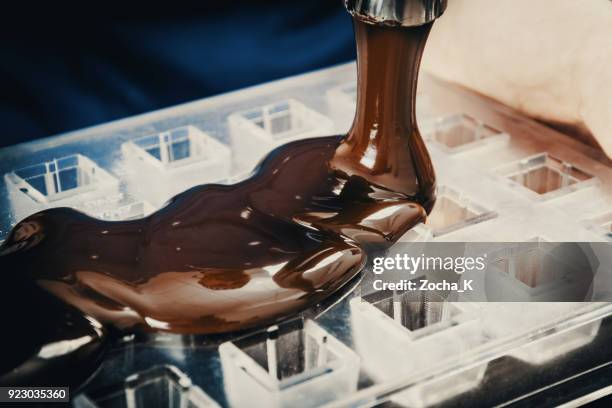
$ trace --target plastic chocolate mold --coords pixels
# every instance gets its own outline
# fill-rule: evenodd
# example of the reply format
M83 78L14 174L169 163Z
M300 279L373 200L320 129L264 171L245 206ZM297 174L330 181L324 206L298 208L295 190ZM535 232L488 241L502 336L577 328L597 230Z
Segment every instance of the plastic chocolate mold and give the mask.
M533 198L538 199L548 199L561 196L570 192L593 185L596 181L595 177L587 172L582 170L547 153L541 153L501 167L497 169L498 174L506 177L528 194Z
M226 406L236 400L232 392L249 395L248 390L257 390L264 397L259 405L280 405L305 389L300 401L336 407L374 406L384 401L411 406L441 403L448 406L501 405L534 395L554 384L589 383L580 376L612 362L609 344L612 331L612 306L608 303L483 303L476 318L464 307L475 304L457 302L451 307L424 307L417 298L397 316L421 316L406 326L384 312L384 301L377 306L345 298L330 305L307 310L305 315L315 317L316 325L337 340L363 355L362 364L346 364L351 370L318 375L317 367L303 371L279 368L296 364L297 357L279 352L277 370L289 374L270 380L266 362L255 354L255 359L238 346L240 360L248 370L228 371L221 363L217 347L197 337L166 333L113 345L102 366L76 398L105 406L126 406L125 379L135 368L170 364L181 368L192 382ZM243 179L267 150L295 138L341 133L337 123L349 127L355 102L349 102L351 113L341 119L334 109L340 99L328 96L340 86L351 101L355 91L346 86L355 73L354 64L347 64L86 129L0 149L0 174L7 175L36 163L49 162L78 152L118 179L109 190L103 179L91 190L81 187L62 191L72 197L44 197L39 203L5 177L0 180L0 239L4 238L18 218L49 206L70 205L94 216L112 219L127 218L141 211L136 202L145 201L157 209L166 198L153 194L158 203L140 192L184 183L180 168L199 177L183 186L220 181L232 183ZM511 136L506 147L496 134L471 142L468 136L456 150L429 139L438 180L441 197L429 223L416 227L402 238L419 251L420 241L439 240L483 241L515 238L521 241L536 234L550 241L561 238L604 240L609 230L612 171L608 163L542 125L488 99L425 74L420 75L416 109L423 136L428 136L421 106L427 99L442 117L438 126L451 126L450 115L461 112L473 118L489 118ZM563 172L551 157L562 159L592 178L583 181L571 171L564 173L579 181L543 195L506 176L527 172L537 166L529 160L548 152L541 164ZM289 100L302 101L310 112L330 112L329 118L316 114L301 130L282 132L288 121L280 118L274 127L276 138L256 116L272 101ZM544 296L543 288L563 288L564 276L519 272L500 261L498 278L522 295L528 292ZM203 133L221 143L232 141L231 155L207 143L203 155L187 161L182 139L159 143L159 130L175 129L190 123L192 136ZM195 163L224 156L226 166L220 175L201 170ZM121 145L153 134L158 142L136 146L138 154L123 155ZM116 400L102 399L107 384L119 384ZM254 112L254 123L245 118L225 120L236 112ZM489 177L487 169L510 163L499 177ZM342 361L355 361L356 351L339 352ZM438 215L444 228L437 228L435 237L430 225ZM601 186L566 195L575 189L590 185L597 180ZM533 208L534 201L564 195ZM495 359L486 372L486 379L479 383L484 366ZM366 292L365 276L354 291ZM450 212L444 196L460 208ZM605 291L609 286L598 280L595 289ZM460 129L473 128L459 116ZM142 175L137 184L130 183L134 172ZM344 384L336 394L328 384ZM498 212L499 218L474 225ZM173 150L162 159L162 145ZM320 130L333 121L337 130ZM254 397L243 404L256 405ZM315 384L318 378L333 379ZM26 202L16 204L15 195ZM300 116L300 109L288 108ZM504 378L496 377L498 367ZM376 365L378 356L385 363ZM22 183L22 176L12 177Z
M509 135L470 116L463 114L458 114L437 119L424 125L424 135L426 139L434 142L444 151L452 154L489 146L501 146L509 141Z
M423 329L432 330L436 331L452 325L457 316L462 312L460 305L452 303L447 303L436 297L427 293L428 292L395 292L391 296L379 298L380 292L370 295L370 297L363 299L403 326L413 335L418 337L427 334Z
M499 303L487 304L485 309L490 311L487 327L498 335L505 335L515 324L534 325L553 320L573 309L580 307L581 303L564 302L560 303L546 301L562 299L579 302L587 299L593 275L587 272L591 269L588 259L581 259L576 255L567 255L574 244L551 243L539 236L523 243L518 243L512 247L490 254L487 275L496 284L489 285L489 290L495 289L498 293L491 293L492 298L517 302L510 304ZM518 349L512 355L527 362L541 364L581 347L591 342L599 331L601 320L585 324L572 330L562 331Z
M15 218L19 220L31 214L46 208L55 207L69 207L78 208L88 201L114 194L118 194L119 184L118 180L91 160L83 155L77 154L22 168L9 173L5 174L4 179L7 186Z
M223 343L219 348L224 376L226 394L232 407L251 407L256 400L259 406L272 407L314 407L350 394L356 390L359 370L359 357L351 350L320 327L313 320L296 320L235 341Z
M426 222L425 226L430 229L434 237L446 234L496 217L496 213L489 210L482 206L471 201L463 194L446 186L442 186L438 188L438 194L435 205Z
M365 371L377 381L387 381L403 376L414 375L445 360L451 360L459 354L479 345L484 341L476 316L475 308L470 303L456 303L444 302L443 298L432 292L414 291L404 292L375 292L362 298L353 298L350 303L354 341ZM392 397L393 402L420 407L439 403L477 386L483 378L486 368L485 364L460 371L447 377L424 382Z
M73 400L74 408L93 408L116 407L139 408L217 408L221 407L198 387L191 382L190 378L174 366L163 365L165 366L156 366L147 370L136 373L127 377L123 383L108 387L98 391L95 395L82 394Z
M234 113L228 117L232 151L239 170L250 170L264 155L275 147L290 141L315 136L327 136L332 134L333 124L329 118L309 108L302 103L294 99L286 100L245 111Z
M582 258L577 254L567 254L574 249L571 244L563 244L547 242L538 237L524 243L518 243L501 251L490 254L487 272L488 278L496 282L488 288L498 293L490 293L493 299L512 301L538 301L538 302L559 300L572 301L581 301L586 300L593 277L594 271L588 272L592 268L587 258Z
M126 166L126 176L129 190L144 198L155 206L159 206L173 196L193 186L226 178L230 173L231 162L229 149L220 142L193 126L185 126L157 134L136 138L125 143L121 146Z

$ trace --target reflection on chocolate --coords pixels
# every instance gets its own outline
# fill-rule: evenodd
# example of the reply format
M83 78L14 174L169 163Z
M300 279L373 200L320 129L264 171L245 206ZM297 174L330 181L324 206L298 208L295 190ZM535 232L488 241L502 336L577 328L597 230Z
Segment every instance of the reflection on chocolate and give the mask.
M362 243L394 241L426 217L434 202L435 178L430 160L416 126L414 110L418 64L431 25L412 28L386 27L355 21L359 67L358 106L355 122L346 137L334 136L293 142L276 149L265 158L251 178L234 186L208 185L196 187L175 197L166 207L144 219L124 222L102 222L70 209L51 209L31 216L17 225L2 248L1 268L3 275L18 274L96 321L125 330L158 330L182 333L222 333L276 322L326 298L356 275L365 261ZM0 313L28 313L29 299L9 290L6 296L13 296L15 310L3 309Z

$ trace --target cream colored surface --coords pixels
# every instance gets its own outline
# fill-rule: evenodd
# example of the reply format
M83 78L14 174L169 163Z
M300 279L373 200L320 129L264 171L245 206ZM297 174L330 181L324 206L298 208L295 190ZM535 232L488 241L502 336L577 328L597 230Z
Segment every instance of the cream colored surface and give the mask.
M612 0L494 0L450 0L447 11L435 24L427 46L423 62L424 69L444 79L459 83L498 100L539 119L576 125L590 130L608 155L612 157Z

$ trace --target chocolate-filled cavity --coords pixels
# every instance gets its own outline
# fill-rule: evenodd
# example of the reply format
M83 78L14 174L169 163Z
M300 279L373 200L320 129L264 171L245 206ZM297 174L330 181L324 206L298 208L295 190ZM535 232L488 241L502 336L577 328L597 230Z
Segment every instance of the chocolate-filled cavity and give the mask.
M372 242L393 242L425 218L435 202L435 178L432 165L415 122L415 101L418 65L431 24L408 28L377 25L355 20L358 55L358 105L354 124L346 136L332 136L293 142L277 148L263 160L249 180L230 186L213 184L195 187L173 198L164 208L143 219L123 222L105 222L66 208L46 210L31 216L16 225L1 249L0 268L4 276L16 274L33 289L17 292L3 284L1 291L16 307L0 310L0 315L34 316L32 297L38 291L52 294L81 319L98 322L126 331L143 330L209 334L229 332L274 323L323 300L354 277L366 261L362 245ZM55 341L35 318L30 329L43 342ZM11 365L23 364L25 356L35 356L41 345L23 345L19 361ZM51 319L61 320L61 310L50 309ZM77 324L85 339L89 330L82 321ZM5 332L17 338L22 334L6 326Z

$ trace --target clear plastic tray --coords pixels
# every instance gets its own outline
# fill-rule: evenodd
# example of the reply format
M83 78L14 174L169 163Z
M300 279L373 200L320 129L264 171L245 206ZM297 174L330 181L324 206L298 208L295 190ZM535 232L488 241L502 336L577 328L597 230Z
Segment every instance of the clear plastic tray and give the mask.
M112 347L100 369L74 404L83 407L124 398L151 383L161 390L178 388L185 404L192 398L223 406L317 406L350 407L383 403L406 406L498 405L536 395L612 362L612 305L605 303L444 303L434 298L412 298L397 292L392 298L376 299L361 293L358 282L355 290L348 290L303 313L299 327L276 327L222 339L161 333L126 337ZM144 216L158 208L173 194L203 182L231 183L248 177L249 171L271 148L290 140L345 132L350 124L354 107L355 66L347 64L87 129L0 150L0 239L4 238L15 222L31 213L53 206L71 206L103 219L116 220ZM428 241L611 241L612 168L608 160L557 132L521 116L503 106L465 90L424 75L419 86L419 118L437 173L440 197L428 223L418 226L400 239L405 242ZM510 265L512 254L507 255L498 275L508 283L540 297L537 263L526 266ZM152 374L148 370L153 366L168 367ZM189 379L189 387L183 387L182 375Z

